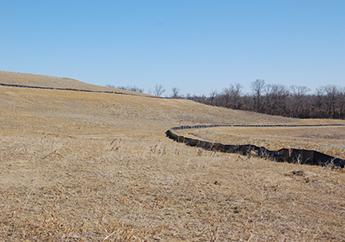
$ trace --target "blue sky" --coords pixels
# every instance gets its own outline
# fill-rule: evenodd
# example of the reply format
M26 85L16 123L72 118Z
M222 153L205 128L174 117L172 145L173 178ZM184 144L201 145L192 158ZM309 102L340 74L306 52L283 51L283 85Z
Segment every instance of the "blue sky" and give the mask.
M66 0L37 0L33 1L1 0L0 5L0 70L47 74L72 77L102 85L107 84L126 86L137 86L148 90L158 83L162 84L168 90L172 87L177 87L185 93L206 94L215 89L220 89L236 82L248 88L251 82L258 78L274 83L290 85L305 85L312 88L328 84L345 85L345 0L339 0L203 0L125 0L121 1L111 0L96 1Z

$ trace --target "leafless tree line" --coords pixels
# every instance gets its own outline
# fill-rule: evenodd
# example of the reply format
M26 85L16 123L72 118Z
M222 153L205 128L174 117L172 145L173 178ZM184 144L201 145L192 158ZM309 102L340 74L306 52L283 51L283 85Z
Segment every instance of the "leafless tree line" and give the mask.
M206 104L236 109L252 111L274 115L278 115L290 117L303 118L334 118L345 119L345 88L330 85L318 88L314 93L309 88L302 86L297 86L287 87L283 85L272 84L268 84L263 80L257 80L252 83L250 94L243 94L241 85L237 84L230 85L228 88L224 88L222 92L211 92L209 96L190 96L189 98Z
M142 93L144 93L144 89L139 88L134 86L118 86L110 85L106 85L107 87L116 88L123 90L135 92Z
M264 80L258 79L251 84L251 93L244 93L241 84L232 84L222 90L221 92L213 91L207 96L188 95L184 97L180 93L180 89L175 87L171 89L171 98L185 98L194 100L203 103L216 106L220 106L228 108L258 112L273 115L277 115L300 118L332 118L345 119L345 88L330 85L317 88L313 93L308 87L302 86L295 86L287 87L283 85L273 84L267 84ZM166 91L162 85L156 84L150 93L155 96L162 96ZM118 88L142 93L145 90L135 87L120 87Z

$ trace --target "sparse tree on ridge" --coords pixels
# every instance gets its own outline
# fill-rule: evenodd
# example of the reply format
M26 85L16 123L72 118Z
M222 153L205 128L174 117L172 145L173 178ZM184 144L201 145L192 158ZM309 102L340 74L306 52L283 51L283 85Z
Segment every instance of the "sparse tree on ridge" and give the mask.
M210 96L209 96L211 104L214 105L215 105L215 101L217 96L218 95L216 90L212 90L214 91L211 91Z
M165 90L162 85L158 84L156 84L154 90L154 95L158 97L162 96L165 91Z
M179 96L179 92L180 90L178 88L174 87L172 89L172 98L178 98Z

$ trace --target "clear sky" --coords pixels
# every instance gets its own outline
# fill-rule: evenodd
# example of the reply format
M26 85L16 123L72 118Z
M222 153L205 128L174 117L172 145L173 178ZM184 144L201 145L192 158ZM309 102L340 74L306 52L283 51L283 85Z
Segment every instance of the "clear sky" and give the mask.
M73 0L37 0L33 1L17 0L1 0L0 5L0 70L47 74L71 77L98 84L109 84L125 86L137 86L148 90L158 83L162 84L165 88L178 87L185 93L207 94L214 89L221 89L236 81L245 87L249 87L251 82L258 78L274 83L314 87L329 84L345 85L345 0L155 0L105 0L99 1Z

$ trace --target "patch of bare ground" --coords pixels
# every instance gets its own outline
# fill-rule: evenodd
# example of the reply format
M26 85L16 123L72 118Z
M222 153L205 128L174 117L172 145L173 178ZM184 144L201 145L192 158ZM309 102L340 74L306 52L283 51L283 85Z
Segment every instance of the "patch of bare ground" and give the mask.
M345 172L318 167L282 163L230 154L210 152L176 143L163 136L166 129L183 124L215 123L287 123L303 121L211 107L184 100L165 100L134 96L7 88L0 88L0 240L15 241L29 240L34 241L50 240L55 241L139 241L143 240L188 241L285 241L343 241L345 226Z

